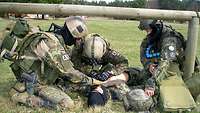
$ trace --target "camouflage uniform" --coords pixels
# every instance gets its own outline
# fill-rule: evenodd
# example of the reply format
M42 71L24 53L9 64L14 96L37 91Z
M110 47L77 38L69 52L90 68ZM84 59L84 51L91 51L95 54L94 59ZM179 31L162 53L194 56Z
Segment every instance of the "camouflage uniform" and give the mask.
M69 48L67 48L63 39L60 35L54 33L42 32L38 30L34 31L33 29L30 29L29 25L24 20L20 20L15 24L14 28L9 30L4 39L2 45L2 58L3 57L12 61L11 67L18 81L10 93L13 101L19 102L25 104L29 106L41 106L59 109L72 108L74 104L73 100L66 94L60 90L52 86L59 77L67 77L67 80L75 84L80 83L91 83L91 79L86 76L73 68L73 64L70 60L69 53ZM7 53L3 55L3 52L9 49L6 44L11 43L11 40L15 40L18 44L16 47L12 46L12 53ZM18 32L16 28L21 26L21 28L27 27L24 31L19 31Z
M102 60L96 61L98 62L93 62L93 61L83 56L82 51L80 48L73 48L71 56L71 59L74 65L74 67L87 75L88 75L93 71L98 71L96 72L101 73L107 71L112 71L113 73L113 75L118 75L125 71L127 69L128 65L128 60L123 56L114 50L113 50L108 47L105 54L104 55L101 59Z
M183 36L178 32L173 29L169 26L163 25L163 26L159 24L157 29L158 31L154 33L149 34L142 42L140 48L140 60L144 67L143 73L147 74L150 78L151 77L151 73L149 71L149 65L152 64L159 64L162 58L164 60L172 61L178 65L179 66L179 70L183 72L184 54L186 43ZM199 65L198 60L196 57L195 66L195 70L198 74L199 70L198 67ZM170 53L171 50L169 50L170 46L172 46L176 49ZM171 57L170 55L171 53Z
M182 75L180 71L183 71L184 54L185 46L185 41L182 35L178 32L173 29L169 26L163 25L161 22L160 24L156 24L153 26L154 28L151 33L147 35L147 36L142 42L140 48L140 58L141 62L144 67L144 69L142 70L138 70L134 69L130 70L129 82L133 85L136 80L138 80L141 82L138 84L143 85L143 88L153 87L155 90L156 86L157 85L155 84L160 85L162 80L168 77L173 76L168 72L175 73L178 75ZM156 72L152 74L153 73L149 72L149 66L152 64L157 64L157 68ZM193 99L191 99L191 105L195 106L193 102ZM187 98L190 98L190 93L188 93L189 97ZM156 95L158 92L158 90L156 90ZM160 92L163 89L159 89ZM164 66L163 64L168 64ZM194 65L197 66L197 63ZM159 75L160 76L155 76L155 75ZM182 80L183 79L179 80L182 81ZM170 94L171 93L167 94L170 95Z
M80 71L89 76L96 79L101 81L105 81L111 77L122 73L125 71L127 71L128 65L128 61L126 58L116 51L111 49L109 43L105 42L107 43L106 50L105 54L98 60L96 60L89 58L86 57L83 52L83 48L84 44L83 43L81 48L73 48L71 56L71 59L76 69L80 70ZM114 99L122 97L121 96L121 94L125 93L127 91L124 89L119 91L119 88L111 88L113 87L109 88L109 89L115 97L111 97ZM127 86L124 88L128 88ZM125 85L127 84L122 83ZM117 86L120 87L120 86L121 85ZM113 73L108 73L111 72ZM103 74L106 73L108 74Z

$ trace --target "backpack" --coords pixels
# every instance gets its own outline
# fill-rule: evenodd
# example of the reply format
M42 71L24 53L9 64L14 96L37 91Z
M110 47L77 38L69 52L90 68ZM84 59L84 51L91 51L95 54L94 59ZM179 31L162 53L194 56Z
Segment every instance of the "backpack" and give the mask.
M20 19L19 18L16 22L16 23L10 25L5 29L3 37L0 38L3 38L1 49L1 57L2 57L9 60L13 61L14 60L16 56L18 51L17 51L19 47L23 40L30 31L30 29L29 25L26 20Z

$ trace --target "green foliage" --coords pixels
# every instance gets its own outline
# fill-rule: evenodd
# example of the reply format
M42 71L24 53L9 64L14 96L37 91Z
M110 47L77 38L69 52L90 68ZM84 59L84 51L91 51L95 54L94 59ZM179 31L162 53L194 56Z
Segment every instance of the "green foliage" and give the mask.
M190 6L192 5L196 5L200 4L200 1L198 0L159 0L159 4L161 9L167 9L182 10L188 10L188 8L193 7L197 7L195 6Z
M62 0L30 0L30 2L35 3L62 3L64 1Z
M182 2L179 0L159 0L160 7L163 9L182 9Z
M107 6L113 6L117 7L115 6L122 7L126 7L139 8L144 8L146 3L146 0L138 0L128 1L116 0L107 4L109 5Z
M64 1L62 0L0 0L2 2L13 2L26 3L61 3Z

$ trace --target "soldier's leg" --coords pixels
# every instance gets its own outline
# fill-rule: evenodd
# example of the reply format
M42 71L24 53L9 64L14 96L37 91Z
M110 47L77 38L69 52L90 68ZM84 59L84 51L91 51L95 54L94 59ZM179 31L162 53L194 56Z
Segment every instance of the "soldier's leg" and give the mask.
M22 104L30 107L42 107L45 101L41 98L39 97L33 96L35 95L30 95L25 91L25 87L23 83L17 82L13 88L11 88L11 90L9 92L10 98L11 96L11 101L15 102L16 103Z
M65 93L59 89L55 88L51 86L41 86L37 88L38 97L39 95L40 97L53 103L57 106L57 109L69 109L74 107L74 101Z

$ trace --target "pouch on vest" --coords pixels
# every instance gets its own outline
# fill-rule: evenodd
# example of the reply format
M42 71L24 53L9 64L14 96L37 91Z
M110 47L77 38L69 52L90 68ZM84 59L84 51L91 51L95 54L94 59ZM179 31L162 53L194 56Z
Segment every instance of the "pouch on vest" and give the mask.
M160 82L160 100L161 106L164 111L179 111L190 110L196 106L196 104L192 96L181 77L178 68L178 65L177 65L173 67L177 67L177 68L170 69L169 67L167 75L168 74L174 74L169 76L168 77ZM172 67L174 66L173 65L171 66Z

